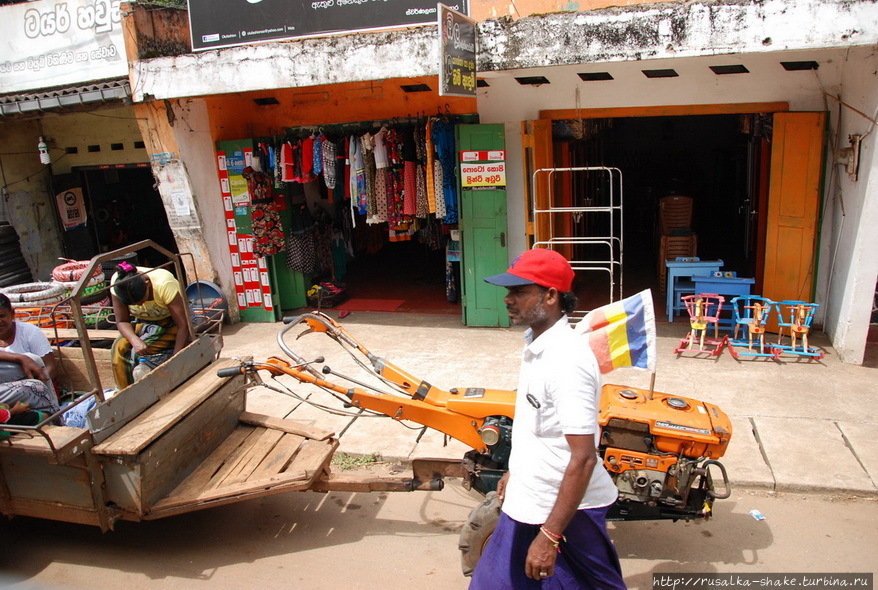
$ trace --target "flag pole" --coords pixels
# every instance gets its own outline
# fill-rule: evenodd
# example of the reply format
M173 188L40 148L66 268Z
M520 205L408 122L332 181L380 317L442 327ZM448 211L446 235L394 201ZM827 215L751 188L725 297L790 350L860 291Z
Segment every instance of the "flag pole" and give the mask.
M649 392L648 399L651 400L653 399L653 395L655 384L656 376L656 372L654 369L651 374Z

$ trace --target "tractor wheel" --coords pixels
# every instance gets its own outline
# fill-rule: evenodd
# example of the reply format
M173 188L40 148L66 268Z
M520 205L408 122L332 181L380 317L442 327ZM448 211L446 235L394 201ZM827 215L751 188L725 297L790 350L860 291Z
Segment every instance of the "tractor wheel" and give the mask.
M487 494L486 499L471 512L461 531L459 539L459 548L461 552L461 566L464 576L471 576L482 554L483 550L497 525L501 511L500 503L495 491Z

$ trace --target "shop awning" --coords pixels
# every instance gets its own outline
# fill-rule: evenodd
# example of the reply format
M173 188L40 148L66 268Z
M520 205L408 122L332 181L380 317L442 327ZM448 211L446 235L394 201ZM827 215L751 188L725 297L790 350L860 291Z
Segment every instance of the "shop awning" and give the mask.
M65 87L28 93L23 93L0 96L0 115L5 116L38 112L54 109L115 100L130 100L131 93L128 78L97 82L73 87Z

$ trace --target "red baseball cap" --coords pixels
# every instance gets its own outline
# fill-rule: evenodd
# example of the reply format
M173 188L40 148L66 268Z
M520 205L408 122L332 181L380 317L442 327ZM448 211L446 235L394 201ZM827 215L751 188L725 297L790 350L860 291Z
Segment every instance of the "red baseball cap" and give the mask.
M511 287L535 284L548 288L554 288L561 292L571 291L574 277L574 272L570 264L563 255L553 250L541 248L535 248L524 252L516 258L506 272L485 278L485 282L498 286Z

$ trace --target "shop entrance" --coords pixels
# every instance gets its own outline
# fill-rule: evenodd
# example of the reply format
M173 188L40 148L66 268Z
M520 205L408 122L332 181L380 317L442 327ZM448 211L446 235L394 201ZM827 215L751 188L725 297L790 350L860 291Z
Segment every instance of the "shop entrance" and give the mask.
M396 311L456 315L460 315L459 292L456 283L449 280L448 271L457 275L456 262L450 268L446 267L447 258L445 248L437 248L428 243L417 241L395 243L385 243L376 252L363 251L350 260L344 282L349 297L354 301L368 299L376 310L382 307Z
M702 115L674 117L640 117L590 120L588 136L578 140L571 136L574 130L560 121L555 125L559 151L574 166L601 164L622 170L624 189L624 224L626 277L631 281L629 291L641 285L658 286L656 273L660 239L659 199L671 195L689 196L692 200L692 221L690 231L697 236L697 249L693 254L703 259L723 259L725 267L743 276L754 276L756 269L756 241L760 191L755 181L759 163L759 134L749 132L755 117L744 119L739 115ZM684 229L675 232L683 235L689 232Z
M704 260L723 260L722 270L755 279L751 292L787 299L809 297L813 254L813 229L816 218L822 131L820 113L724 112L719 106L711 112L645 116L629 113L616 117L567 118L573 111L541 113L547 119L530 122L536 141L532 156L536 167L550 165L556 167L599 166L615 167L622 171L624 191L624 267L626 296L646 288L652 288L659 313L663 307L662 257L658 202L665 196L680 195L692 198L691 227L675 230L679 236L691 235L692 255ZM602 197L585 183L571 183L565 192L572 206L586 206ZM794 220L795 232L785 231L789 206L782 205L784 198L792 198L804 218ZM766 246L777 239L797 242L783 245L783 252L798 251L799 261ZM603 293L603 285L590 284L584 295L587 310L605 302L588 300L591 292ZM541 132L545 141L551 133L551 153L539 149ZM786 181L794 177L811 178L790 190ZM770 285L764 269L773 268L771 279L779 277L783 284ZM802 133L796 136L784 130L790 124ZM792 154L803 153L802 162L792 162Z
M149 238L172 252L177 252L177 246L160 196L155 187L155 181L149 166L132 165L126 166L75 168L71 173L57 176L52 180L55 193L72 188L80 188L86 205L87 220L84 226L64 232L65 253L69 258L81 260L89 259L99 253L117 249ZM148 250L140 252L139 264L149 266L154 263L150 258L154 254Z

